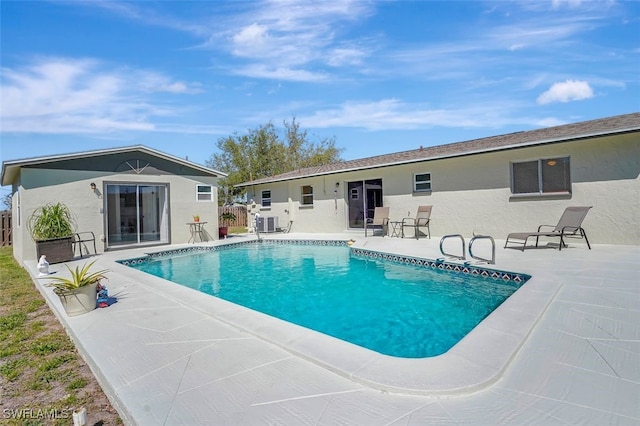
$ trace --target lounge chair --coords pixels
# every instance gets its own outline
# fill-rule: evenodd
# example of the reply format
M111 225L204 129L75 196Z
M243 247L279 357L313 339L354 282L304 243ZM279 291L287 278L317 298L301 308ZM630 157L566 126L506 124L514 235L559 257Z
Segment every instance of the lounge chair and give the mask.
M430 217L432 209L432 206L419 206L415 218L404 218L402 221L402 239L405 235L404 230L405 227L414 229L414 234L416 239L419 239L420 234L425 235L420 232L420 228L426 228L428 238L430 238Z
M569 237L584 238L589 249L591 249L586 233L581 225L591 206L587 207L567 207L561 217L557 225L540 225L537 232L522 232L510 233L507 237L504 248L506 248L509 243L522 245L522 252L525 249L528 238L532 237L536 237L536 248L538 245L539 237L560 237L559 251L563 246L566 247L565 238ZM549 231L544 231L545 226L553 229ZM518 241L509 241L511 240L520 240Z
M276 232L289 233L291 229L293 222L293 220L289 220L286 228L278 227L276 227Z
M388 233L389 213L389 207L376 207L374 211L374 218L367 218L365 222L365 236L366 238L368 229L372 229L372 235L375 235L375 230L380 230L383 237Z

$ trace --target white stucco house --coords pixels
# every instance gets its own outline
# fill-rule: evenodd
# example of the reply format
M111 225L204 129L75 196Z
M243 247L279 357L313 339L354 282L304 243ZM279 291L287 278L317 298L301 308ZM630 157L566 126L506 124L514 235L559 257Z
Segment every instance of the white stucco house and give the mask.
M226 174L141 145L111 149L97 150L60 155L3 161L1 179L2 185L12 185L12 224L14 257L19 261L36 259L36 249L28 228L28 221L35 209L49 203L64 202L74 215L76 232L93 232L96 238L97 253L115 249L152 245L187 243L191 237L189 224L197 213L202 222L207 222L203 227L205 239L218 239L218 205L217 180Z
M414 216L420 205L433 205L430 228L433 235L461 234L466 237L479 233L503 240L509 232L536 230L539 224L555 225L567 206L593 206L583 224L591 243L640 245L640 112L583 122L424 148L303 169L240 184L248 191L249 214L270 218L281 227L292 224L291 231L313 233L363 229L364 217L371 218L375 207L388 205L391 222Z

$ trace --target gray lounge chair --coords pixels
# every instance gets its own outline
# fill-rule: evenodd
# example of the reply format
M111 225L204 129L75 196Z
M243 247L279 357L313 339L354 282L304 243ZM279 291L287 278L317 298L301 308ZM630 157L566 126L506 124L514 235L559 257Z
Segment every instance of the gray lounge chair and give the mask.
M522 245L522 252L525 249L528 238L532 237L536 237L536 248L538 245L539 237L560 237L559 251L563 246L566 247L565 238L569 237L580 238L584 238L589 249L591 249L586 233L581 225L591 206L587 207L567 207L561 217L557 225L540 225L537 232L522 232L510 233L507 237L504 248L506 248L509 243ZM549 231L542 231L545 226L553 229ZM520 240L518 241L509 241L511 240Z
M293 225L293 220L289 220L286 228L278 227L276 227L276 232L288 233L291 231L292 223Z
M375 230L380 230L383 237L388 233L389 213L389 207L376 207L374 211L374 218L367 218L365 224L365 236L366 238L368 229L372 229L372 235L375 235Z
M420 228L426 228L428 237L430 240L430 217L432 209L432 206L419 206L415 218L404 218L402 221L402 238L404 238L404 229L405 227L414 229L414 234L416 239L419 239L419 235L426 235L420 232Z

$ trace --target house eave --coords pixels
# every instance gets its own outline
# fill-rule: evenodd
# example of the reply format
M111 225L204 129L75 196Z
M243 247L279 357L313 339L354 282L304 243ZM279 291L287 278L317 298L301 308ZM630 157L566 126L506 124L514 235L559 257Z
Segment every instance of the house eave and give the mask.
M476 155L522 148L574 141L621 134L639 132L640 126L633 126L628 128L587 133L557 138L542 139L533 141L493 147L446 154L436 155L389 162L357 167L351 167L314 173L302 174L298 176L288 176L280 178L275 177L271 179L243 183L233 186L238 188L282 182L337 174L395 166L460 157Z
M142 152L165 159L216 177L226 177L227 174L169 154L141 145L104 149L78 152L74 153L43 156L4 161L2 167L1 181L3 186L12 184L16 177L21 167L59 162L60 161L81 158L95 157L114 154L130 152Z

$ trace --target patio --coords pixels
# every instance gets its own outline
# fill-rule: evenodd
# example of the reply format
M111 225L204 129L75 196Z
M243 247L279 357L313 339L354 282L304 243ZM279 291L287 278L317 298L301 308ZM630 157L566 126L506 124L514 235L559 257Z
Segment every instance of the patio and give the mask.
M114 261L168 249L165 247L108 252L97 257L96 267L110 269L108 287L119 303L79 317L67 317L51 289L38 285L126 423L143 425L240 424L334 424L393 425L466 423L479 424L640 424L640 261L640 247L597 245L588 251L585 243L570 241L566 251L547 248L524 250L502 249L505 240L496 240L496 269L529 274L533 277L499 316L486 318L491 326L465 338L466 352L457 361L419 360L409 364L404 360L374 357L346 343L306 330L141 273ZM442 257L437 236L430 240L369 237L348 233L328 235L306 234L268 235L263 238L356 240L355 248L433 259ZM27 262L28 269L37 283L36 262ZM487 250L478 243L475 253L486 257ZM63 265L52 265L51 271L64 271Z

